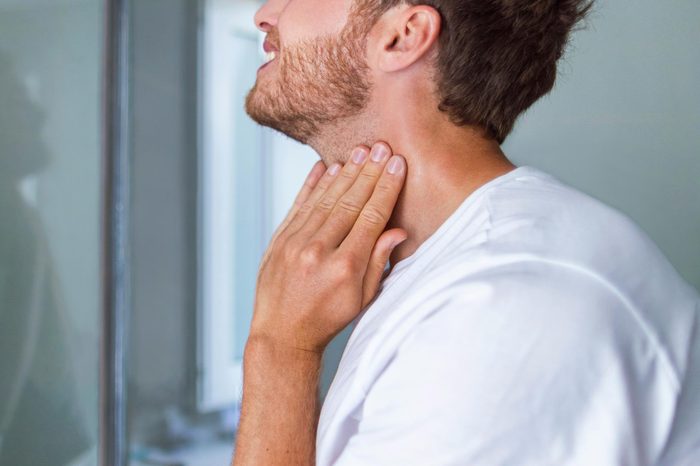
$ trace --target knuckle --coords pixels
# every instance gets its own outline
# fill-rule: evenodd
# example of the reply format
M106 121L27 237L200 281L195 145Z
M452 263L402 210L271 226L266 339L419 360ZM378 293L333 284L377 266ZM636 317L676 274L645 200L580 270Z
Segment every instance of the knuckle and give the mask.
M356 276L358 267L357 261L353 256L348 254L338 255L334 268L336 274L336 278L340 281L344 281L350 278Z
M299 207L298 213L303 214L307 214L313 209L314 205L311 201L307 200Z
M291 263L295 261L299 254L300 248L299 243L295 236L293 235L289 237L282 239L277 247L279 252L281 252L282 256L286 262Z
M355 180L354 179L356 175L352 171L346 170L341 170L340 175L339 173L339 178L343 178L349 181Z
M330 186L333 180L331 179L327 179L324 175L321 179L317 184L315 189L312 194L318 195L319 191L320 192L322 193L327 191L327 190Z
M335 206L336 200L329 197L325 197L321 199L317 205L318 208L322 210L327 211L331 210L331 209Z
M363 210L361 214L362 220L370 224L375 225L381 225L385 224L388 220L385 213L373 205L367 205Z
M376 188L375 189L379 192L383 194L387 194L392 193L395 191L396 187L392 181L385 178L384 176L377 184Z
M318 264L321 260L323 252L323 245L318 241L314 240L305 245L299 254L299 258L301 263L306 266L314 265Z
M377 178L377 174L374 172L370 170L364 170L360 172L359 177L363 178L367 181L373 183L375 183Z
M359 206L350 199L345 198L341 198L338 203L338 207L341 209L354 214L359 214L362 208Z

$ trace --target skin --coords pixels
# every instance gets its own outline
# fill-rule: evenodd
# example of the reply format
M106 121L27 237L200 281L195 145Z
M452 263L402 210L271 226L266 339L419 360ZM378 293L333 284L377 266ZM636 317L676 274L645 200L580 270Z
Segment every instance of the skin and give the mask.
M305 141L319 153L321 160L315 164L288 215L276 231L263 258L258 276L253 319L244 357L244 382L241 414L233 465L315 465L315 442L319 411L318 386L323 351L332 338L353 320L377 293L387 258L392 266L412 254L476 188L516 167L505 156L497 143L484 137L480 128L455 126L439 109L432 74L441 16L432 7L403 5L390 9L368 30L364 57L372 87L359 111L320 123ZM353 2L349 0L271 0L261 7L254 20L259 28L276 38L280 57L258 72L258 92L250 102L263 105L265 100L253 100L277 85L285 65L285 52L293 54L293 44L306 43L324 35L339 35L348 20ZM370 151L375 152L387 151L387 157L381 162L366 160L359 165L350 160L351 154ZM393 152L403 168L395 175L387 173L388 159ZM325 170L338 163L340 173L332 175Z

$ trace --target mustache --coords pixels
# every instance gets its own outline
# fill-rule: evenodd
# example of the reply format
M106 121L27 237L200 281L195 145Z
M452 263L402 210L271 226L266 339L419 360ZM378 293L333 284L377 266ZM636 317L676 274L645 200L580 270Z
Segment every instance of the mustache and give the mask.
M279 30L275 27L274 26L267 34L265 40L270 44L277 50L279 51L281 48L280 40L279 35Z

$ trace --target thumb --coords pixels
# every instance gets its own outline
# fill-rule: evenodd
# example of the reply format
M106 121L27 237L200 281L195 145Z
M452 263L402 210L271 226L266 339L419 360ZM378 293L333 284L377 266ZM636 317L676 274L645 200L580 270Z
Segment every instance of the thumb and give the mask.
M393 229L384 232L377 241L372 251L363 282L363 294L362 309L373 299L377 292L387 262L391 253L395 247L407 238L407 234L404 230L398 229Z

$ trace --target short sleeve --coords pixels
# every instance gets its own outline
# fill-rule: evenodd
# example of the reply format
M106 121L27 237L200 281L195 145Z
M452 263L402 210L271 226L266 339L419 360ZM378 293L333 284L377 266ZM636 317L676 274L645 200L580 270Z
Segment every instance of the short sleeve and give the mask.
M400 344L394 356L370 386L363 404L357 432L349 439L334 466L383 465L509 465L584 465L609 466L654 464L670 428L677 394L672 369L664 364L654 340L644 326L643 317L610 284L587 271L570 267L532 262L513 265L484 275L456 280L423 305L434 306Z

